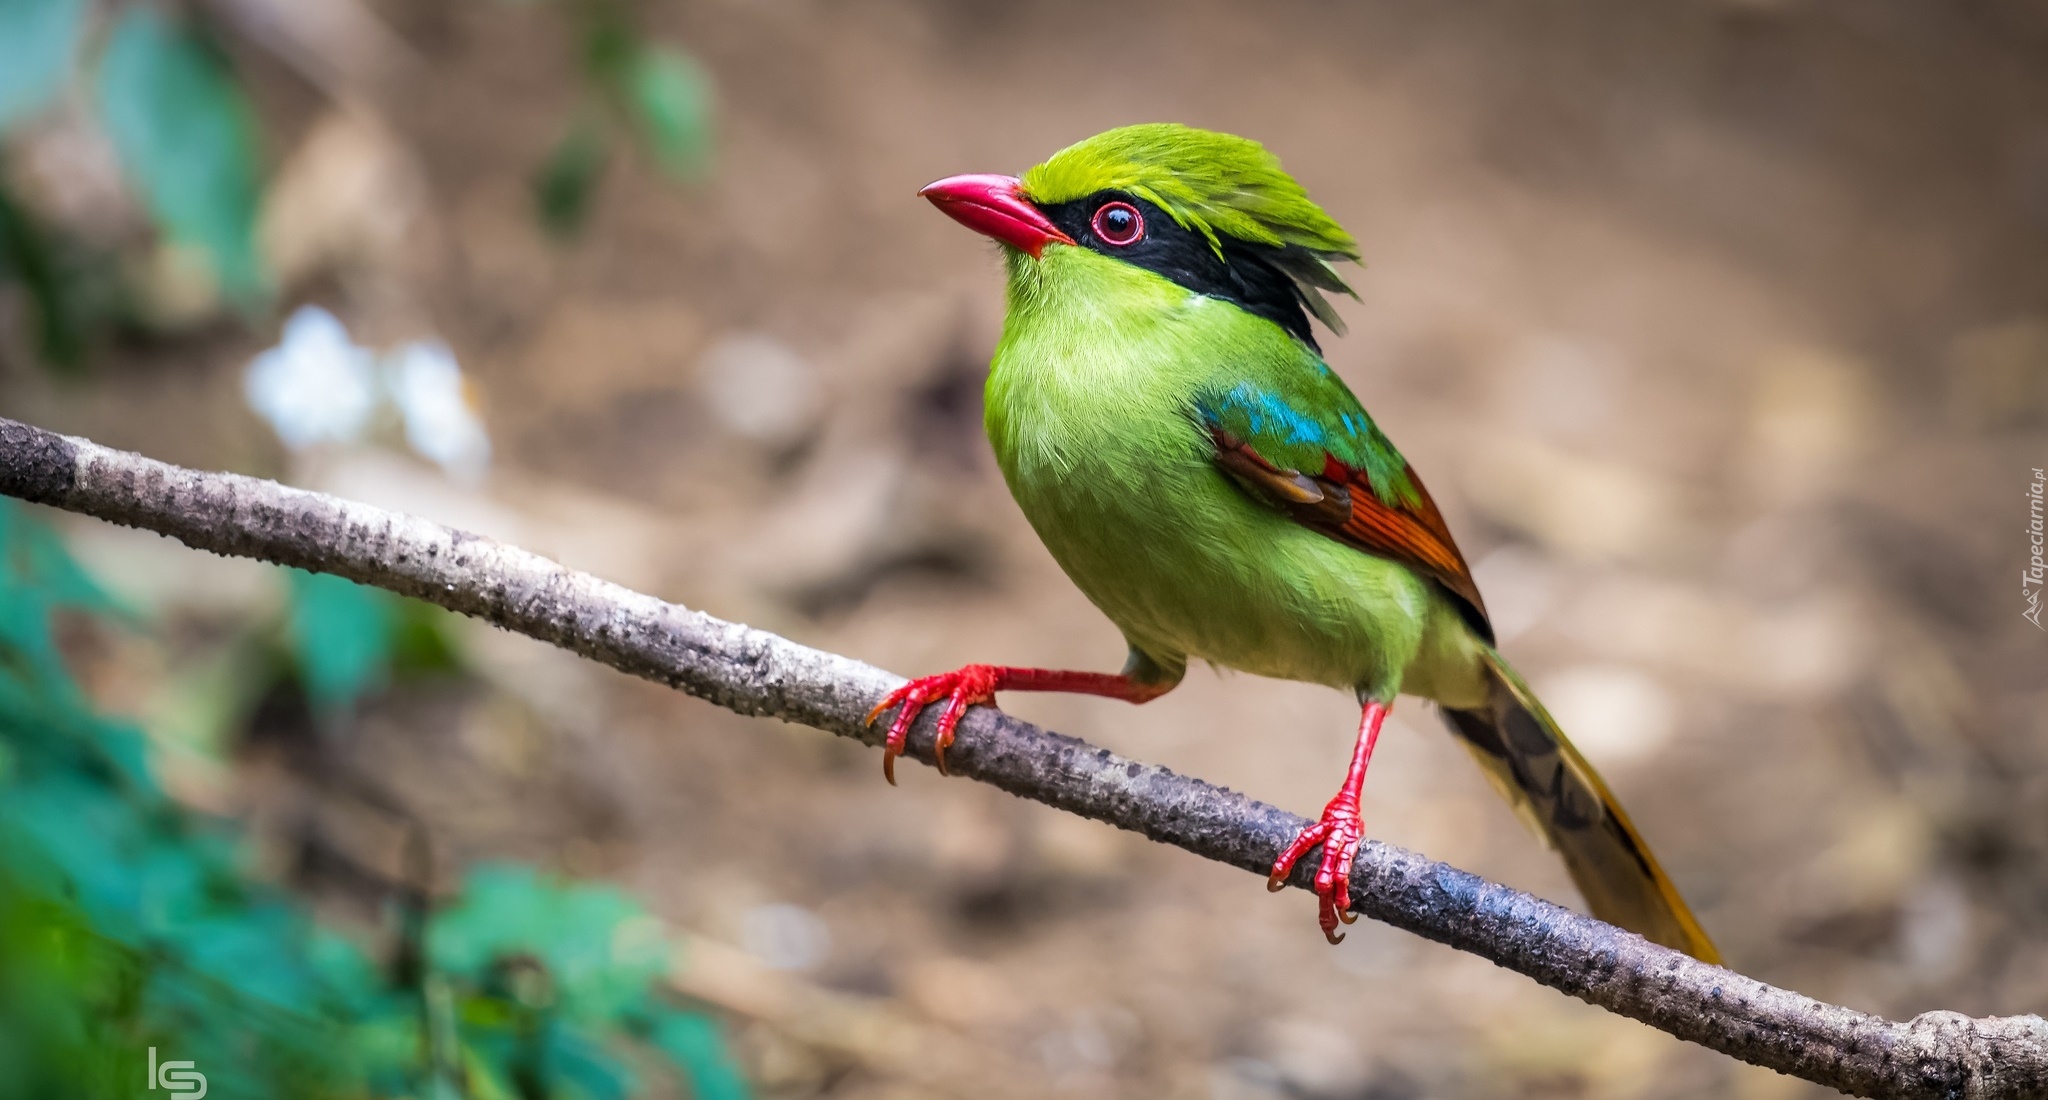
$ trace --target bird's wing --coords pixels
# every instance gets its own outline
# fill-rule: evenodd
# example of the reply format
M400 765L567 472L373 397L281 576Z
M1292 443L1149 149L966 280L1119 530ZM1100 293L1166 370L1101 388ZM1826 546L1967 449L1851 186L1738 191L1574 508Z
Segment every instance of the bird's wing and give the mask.
M1194 409L1214 442L1217 467L1256 497L1276 507L1301 524L1362 551L1401 562L1441 585L1477 633L1490 642L1493 634L1478 588L1440 513L1418 476L1377 428L1344 384L1319 360L1308 369L1288 372L1277 381L1244 381L1200 395Z

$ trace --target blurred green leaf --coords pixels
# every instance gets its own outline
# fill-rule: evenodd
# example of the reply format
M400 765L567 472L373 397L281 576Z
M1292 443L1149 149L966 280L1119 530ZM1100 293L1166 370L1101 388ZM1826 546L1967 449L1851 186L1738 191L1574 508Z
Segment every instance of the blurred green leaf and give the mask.
M384 686L396 675L429 675L459 670L459 654L448 630L454 613L326 574L288 570L289 591L287 631L292 665L315 712L328 716L347 709L363 696ZM220 702L225 706L244 706L249 700L231 693ZM230 683L223 686L239 690L250 686L245 683Z
M624 1100L633 1092L636 1082L628 1066L590 1038L570 1028L557 1025L549 1027L545 1033L544 1061L552 1079L566 1084L573 1090L572 1094L588 1100Z
M462 1051L461 1079L469 1095L464 1096L464 1089L455 1082L455 1075L451 1073L438 1073L431 1079L427 1100L520 1100L521 1093L505 1080L500 1069L474 1047Z
M462 668L461 657L453 631L460 616L456 613L420 600L400 599L396 601L396 615L392 633L392 667L399 675L432 675L456 673Z
M86 0L0 0L0 131L4 131L47 104L71 68L83 30L87 6Z
M666 1009L651 1022L650 1041L686 1074L695 1100L749 1100L750 1094L744 1079L732 1058L717 1021L702 1013Z
M480 864L467 878L461 904L435 916L427 935L429 956L436 966L480 983L495 964L528 956L542 964L553 981L555 999L567 1017L586 1020L609 1019L636 1005L667 965L667 945L658 924L622 893L608 887L554 883L522 864Z
M691 57L670 48L650 46L639 49L625 68L623 90L641 138L662 169L672 177L691 178L701 175L709 160L712 96L712 86L709 77Z
M579 42L585 76L600 86L615 84L641 47L642 38L622 0L583 0L573 6L579 28Z
M69 684L51 628L51 613L61 609L80 609L107 613L119 608L74 562L51 530L29 518L22 506L0 497L0 643L8 647L12 661L0 662L0 673L27 677L44 690L62 691Z
M28 583L40 589L54 606L90 611L133 619L133 613L122 606L81 567L64 546L56 532L44 524L28 520L13 501L0 500L0 540L5 540L15 558L14 568Z
M331 714L346 709L367 692L382 685L390 674L397 614L396 597L336 576L288 570L291 594L289 632L293 656L306 694L316 711Z
M184 24L171 22L154 6L136 5L121 15L100 58L97 86L100 113L107 132L128 173L155 218L174 240L197 246L208 253L223 289L231 297L249 303L266 288L254 240L258 199L253 114L245 98L219 54Z
M597 185L609 160L611 138L601 123L586 113L575 121L537 173L533 186L540 219L546 229L560 238L572 236L581 228L588 215Z

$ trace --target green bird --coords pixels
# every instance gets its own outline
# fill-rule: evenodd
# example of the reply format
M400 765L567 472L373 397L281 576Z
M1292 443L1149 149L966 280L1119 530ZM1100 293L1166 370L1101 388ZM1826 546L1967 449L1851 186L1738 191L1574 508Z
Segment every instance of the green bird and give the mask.
M1120 674L975 665L909 682L876 707L870 722L895 707L883 758L888 777L920 710L939 703L938 765L964 711L1005 691L1065 691L1146 703L1174 688L1191 660L1354 692L1363 709L1355 751L1339 792L1275 862L1269 884L1277 890L1300 858L1322 846L1314 884L1323 932L1334 944L1349 913L1349 868L1363 833L1359 791L1383 720L1398 693L1430 699L1520 817L1559 852L1595 915L1706 961L1717 951L1612 795L1496 648L1485 605L1458 547L1420 479L1321 355L1309 318L1344 331L1324 292L1351 292L1331 264L1361 259L1356 243L1256 141L1169 123L1116 128L1066 148L1022 176L951 176L919 192L954 219L1002 243L1008 273L1006 322L986 380L985 427L1009 489L1033 528L1073 582L1122 630L1130 653Z

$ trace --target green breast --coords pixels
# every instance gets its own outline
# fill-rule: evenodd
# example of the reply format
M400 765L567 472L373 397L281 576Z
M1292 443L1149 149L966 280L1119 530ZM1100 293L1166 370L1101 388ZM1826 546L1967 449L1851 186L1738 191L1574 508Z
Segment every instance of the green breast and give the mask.
M1080 249L1055 247L1040 261L1013 261L1009 313L986 390L986 428L1011 492L1044 543L1079 588L1121 628L1132 644L1169 665L1193 656L1255 673L1348 687L1401 681L1435 615L1433 591L1403 566L1367 555L1300 527L1247 497L1212 466L1212 444L1192 413L1192 398L1221 379L1249 378L1305 353L1278 327L1221 301L1192 295L1161 277Z

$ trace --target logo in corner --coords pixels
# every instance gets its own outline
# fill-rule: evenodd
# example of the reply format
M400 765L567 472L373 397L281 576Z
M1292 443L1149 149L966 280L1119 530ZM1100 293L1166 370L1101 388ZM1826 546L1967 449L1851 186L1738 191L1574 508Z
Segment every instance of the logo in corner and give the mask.
M148 1047L149 1069L149 1090L154 1091L160 1088L168 1090L172 1100L203 1100L207 1093L208 1083L206 1076L196 1070L196 1062L189 1060L174 1060L158 1062L156 1047Z

